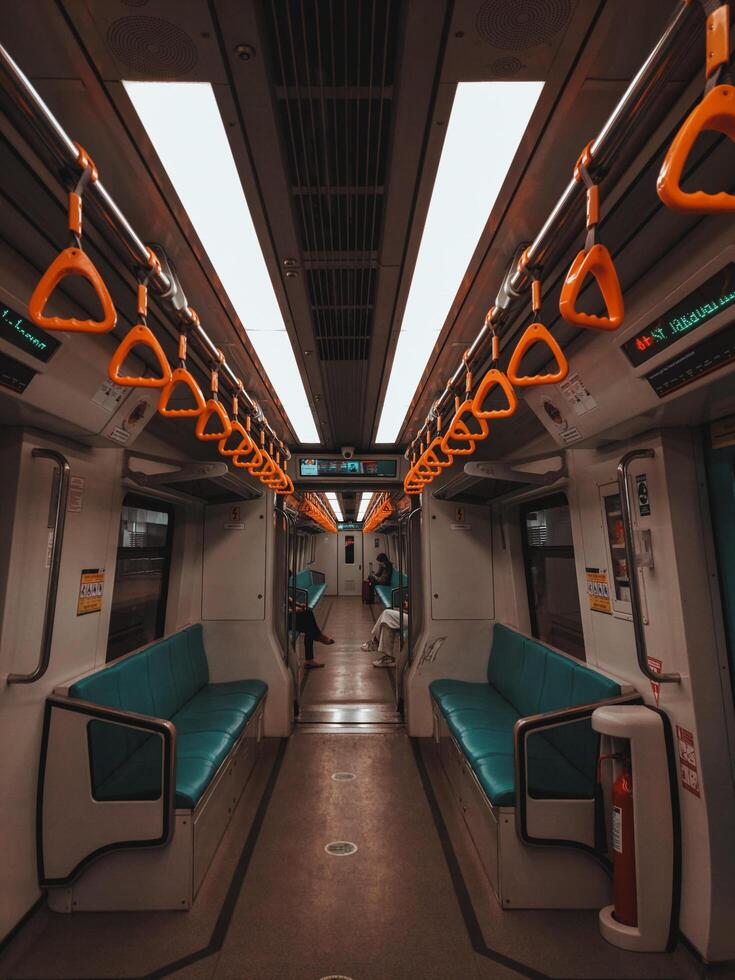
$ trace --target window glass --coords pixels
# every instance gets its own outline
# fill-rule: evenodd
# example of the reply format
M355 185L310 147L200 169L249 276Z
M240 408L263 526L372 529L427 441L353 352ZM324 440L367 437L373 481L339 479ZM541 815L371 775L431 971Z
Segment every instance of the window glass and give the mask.
M163 635L169 570L172 521L172 510L169 505L156 501L128 496L123 503L120 526L107 655L107 661L113 660Z
M585 655L569 506L564 494L523 507L521 514L530 617L533 635L584 661Z
M354 553L355 549L354 536L350 535L346 535L344 541L344 550L345 554L344 559L346 565L351 565L355 563Z

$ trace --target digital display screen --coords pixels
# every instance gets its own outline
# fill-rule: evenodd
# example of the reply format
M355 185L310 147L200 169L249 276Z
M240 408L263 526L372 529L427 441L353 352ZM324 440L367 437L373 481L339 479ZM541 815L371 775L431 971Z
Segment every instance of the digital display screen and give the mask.
M633 366L639 366L670 346L688 333L706 323L726 308L735 304L735 263L729 263L686 297L659 317L643 331L623 344L622 349Z
M36 326L12 309L0 302L0 336L19 349L44 362L48 361L60 345L60 341L47 332Z
M0 352L0 386L6 387L19 394L23 393L37 372L32 368Z
M348 477L370 477L397 478L397 459L354 459L350 460L331 458L301 457L299 461L299 473L301 477Z
M703 376L714 372L735 361L735 322L709 336L704 338L697 344L645 375L646 379L660 399L686 386Z

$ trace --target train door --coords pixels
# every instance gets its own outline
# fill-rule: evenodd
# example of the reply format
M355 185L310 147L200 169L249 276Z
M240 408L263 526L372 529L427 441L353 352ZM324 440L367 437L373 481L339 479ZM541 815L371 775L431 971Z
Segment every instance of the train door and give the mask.
M526 504L521 511L522 532L532 635L582 660L586 659L574 554L569 504L564 493Z
M360 596L363 577L362 573L363 555L363 536L361 532L351 531L340 531L338 543L338 596Z

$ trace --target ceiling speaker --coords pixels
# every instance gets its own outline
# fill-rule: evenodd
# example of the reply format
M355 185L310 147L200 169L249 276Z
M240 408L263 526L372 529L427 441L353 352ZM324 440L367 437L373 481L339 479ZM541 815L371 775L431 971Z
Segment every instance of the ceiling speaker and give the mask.
M107 41L115 57L121 62L141 75L164 79L185 75L192 71L197 63L197 48L190 36L175 24L161 18L139 15L122 17L112 23L107 32Z
M505 50L521 50L537 46L550 41L568 21L571 10L571 0L485 0L478 12L476 19L476 28L479 35L488 43L494 47Z
M501 79L505 79L510 78L518 74L525 66L517 57L511 56L495 59L489 66L489 70L493 77Z
M146 5L150 0L120 0L123 4L129 7L142 7Z

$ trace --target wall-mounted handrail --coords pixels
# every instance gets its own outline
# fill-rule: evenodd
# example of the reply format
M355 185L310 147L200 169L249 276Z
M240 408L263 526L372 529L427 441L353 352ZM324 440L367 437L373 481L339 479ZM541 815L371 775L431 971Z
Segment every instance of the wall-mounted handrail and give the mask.
M0 84L28 123L35 136L39 137L55 162L65 169L79 167L79 150L4 46L0 43ZM108 226L113 230L128 253L134 267L148 268L150 256L149 249L135 231L99 178L90 182L85 191L85 199L93 201ZM149 278L149 285L176 321L187 328L190 338L196 338L208 363L218 361L218 349L204 329L196 315L186 303L182 305L174 302L179 291L176 283L159 264ZM277 445L287 460L291 453L275 432L255 400L243 389L239 378L225 360L220 369L233 394L239 394L253 419Z
M59 481L52 484L52 492L56 495L53 517L53 536L50 566L45 605L39 661L34 670L28 674L10 673L7 678L7 684L19 684L32 683L43 677L49 666L53 636L59 576L69 490L70 466L66 458L59 452L49 449L33 448L32 457L36 459L50 459L55 465Z
M641 607L640 590L633 535L631 499L629 476L629 465L637 459L654 458L654 449L646 448L631 451L623 456L617 465L617 477L621 508L621 518L623 525L626 562L631 595L631 606L637 659L639 668L646 678L654 683L678 682L682 679L678 673L660 674L652 671L647 658L645 634Z

